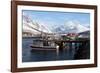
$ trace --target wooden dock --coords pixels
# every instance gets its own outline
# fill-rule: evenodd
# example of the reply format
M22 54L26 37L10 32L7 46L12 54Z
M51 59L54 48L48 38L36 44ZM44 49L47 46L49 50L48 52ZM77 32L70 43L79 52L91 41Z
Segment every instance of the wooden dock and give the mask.
M72 47L72 43L76 44L75 45L76 50L79 46L76 45L80 43L82 47L83 46L85 49L85 45L89 42L89 39L85 39L77 40L50 40L38 39L40 40L35 40L37 41L48 42L46 43L51 42L53 42L59 46L59 50L63 50L64 46L63 43L69 43L70 44L69 47L71 48ZM51 46L33 46L32 44L31 49L32 47L34 51L34 49L37 50L56 50L56 47L51 47L53 46L49 47ZM38 49L35 49L36 48Z

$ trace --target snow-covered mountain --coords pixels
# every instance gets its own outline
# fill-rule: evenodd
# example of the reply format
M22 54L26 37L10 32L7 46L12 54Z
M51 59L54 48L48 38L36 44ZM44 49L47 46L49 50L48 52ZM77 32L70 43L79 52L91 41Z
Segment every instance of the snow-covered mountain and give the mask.
M66 23L64 24L55 26L51 29L49 29L49 28L44 25L46 24L40 23L38 21L38 23L34 21L29 17L27 15L23 15L23 32L27 32L35 34L40 34L42 32L49 33L53 33L51 32L56 33L79 33L91 30L87 27L85 26L84 26L79 23L75 21L66 21Z
M75 21L67 21L66 23L57 27L53 29L54 32L59 33L78 33L82 32L89 31L89 28L82 25Z
M52 32L43 24L39 23L38 23L32 20L29 16L25 15L23 15L23 32L26 32L34 34L41 34L41 32L50 33Z

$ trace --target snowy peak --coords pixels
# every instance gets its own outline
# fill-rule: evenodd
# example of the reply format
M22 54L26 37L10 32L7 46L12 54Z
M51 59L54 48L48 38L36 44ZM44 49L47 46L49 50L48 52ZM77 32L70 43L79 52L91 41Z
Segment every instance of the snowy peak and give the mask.
M51 32L45 25L32 20L29 16L25 15L23 15L23 31L31 31L29 32L35 33L34 30L38 32L38 33L42 32L51 33Z
M88 31L90 29L88 28L76 21L69 21L65 24L66 28L70 29L68 30L73 30L73 32L80 33L81 32Z
M66 23L62 25L57 27L53 30L55 30L55 32L60 33L78 33L86 31L89 31L89 28L86 27L75 21L67 21Z

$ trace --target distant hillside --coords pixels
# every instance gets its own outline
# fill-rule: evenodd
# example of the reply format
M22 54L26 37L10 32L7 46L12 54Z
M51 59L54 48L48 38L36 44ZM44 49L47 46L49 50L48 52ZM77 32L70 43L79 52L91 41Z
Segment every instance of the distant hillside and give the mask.
M79 37L86 38L90 38L90 31L87 31L79 33Z
M86 31L84 32L80 32L79 35L86 34L86 35L90 35L90 31Z

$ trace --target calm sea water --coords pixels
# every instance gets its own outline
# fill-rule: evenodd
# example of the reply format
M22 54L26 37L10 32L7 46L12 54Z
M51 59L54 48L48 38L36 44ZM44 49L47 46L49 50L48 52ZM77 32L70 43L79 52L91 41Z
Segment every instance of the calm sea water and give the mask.
M33 48L29 47L33 45L33 42L38 42L33 40L35 39L33 38L23 38L22 41L22 49L23 47L22 52L22 62L30 62L43 61L50 61L63 60L73 60L74 58L75 50L74 45L72 48L68 49L69 48L64 48L63 51L58 51L60 52L54 51L39 51L31 52L31 49Z

